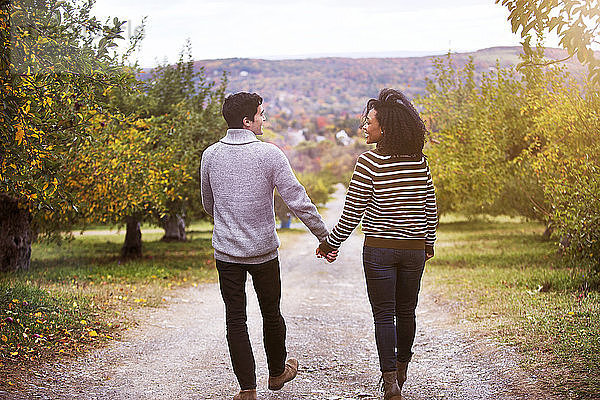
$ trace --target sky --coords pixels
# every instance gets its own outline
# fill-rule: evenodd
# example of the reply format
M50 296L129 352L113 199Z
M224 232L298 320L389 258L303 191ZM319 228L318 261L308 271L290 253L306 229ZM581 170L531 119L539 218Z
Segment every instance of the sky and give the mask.
M153 67L160 61L175 62L187 39L191 39L193 59L248 58L261 58L274 59L331 56L391 56L441 54L450 50L454 52L470 51L496 46L519 46L520 36L511 32L507 9L491 0L305 0L301 1L273 0L96 0L94 12L98 18L115 17L128 21L125 37L139 25L143 16L147 17L145 37L136 56L141 67ZM557 47L557 41L551 38L546 41L547 46Z

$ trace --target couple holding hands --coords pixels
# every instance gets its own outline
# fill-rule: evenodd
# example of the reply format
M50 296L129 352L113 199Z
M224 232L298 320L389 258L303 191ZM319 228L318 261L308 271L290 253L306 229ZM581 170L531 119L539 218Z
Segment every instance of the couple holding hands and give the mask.
M425 139L426 127L411 103L400 91L384 88L377 99L367 101L362 127L368 144L376 144L375 148L359 155L347 192L342 215L330 234L321 217L296 178L284 153L274 145L258 140L265 117L262 98L254 93L240 92L227 96L221 109L229 129L224 137L203 152L200 171L202 202L207 213L214 217L213 244L220 289L225 304L227 341L234 372L241 388L233 400L257 400L255 364L246 323L246 297L245 288L247 273L251 274L263 320L263 337L269 373L268 386L270 390L279 390L297 375L298 361L292 358L286 360L286 325L280 311L281 285L278 255L279 240L276 233L273 205L273 193L275 187L289 208L320 241L315 255L333 263L339 248L361 221L364 235L363 263L368 295L374 318L375 336L383 382L383 399L400 400L415 337L415 311L425 261L433 256L437 224L437 209L434 188L427 160L422 151Z

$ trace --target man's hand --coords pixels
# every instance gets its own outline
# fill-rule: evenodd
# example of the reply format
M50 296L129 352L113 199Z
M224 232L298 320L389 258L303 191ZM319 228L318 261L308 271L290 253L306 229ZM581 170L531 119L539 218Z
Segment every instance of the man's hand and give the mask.
M334 250L328 253L324 253L318 246L315 253L318 259L319 258L324 258L330 263L331 263L336 260L338 254L338 250Z

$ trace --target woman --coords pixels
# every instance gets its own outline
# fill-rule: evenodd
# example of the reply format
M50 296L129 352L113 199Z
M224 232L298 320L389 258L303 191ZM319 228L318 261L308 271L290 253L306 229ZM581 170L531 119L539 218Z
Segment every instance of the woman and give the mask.
M415 310L425 261L433 256L437 224L437 209L433 183L427 161L422 152L426 129L416 110L401 92L391 89L382 89L378 99L369 99L365 112L363 130L368 144L375 143L377 147L359 156L347 193L343 212L337 224L326 240L322 242L317 250L317 255L332 261L337 255L337 250L361 221L365 239L363 251L363 261L369 299L372 307L375 327L375 335L382 375L385 400L401 400L401 387L406 380L406 371L412 355L412 347L415 335Z

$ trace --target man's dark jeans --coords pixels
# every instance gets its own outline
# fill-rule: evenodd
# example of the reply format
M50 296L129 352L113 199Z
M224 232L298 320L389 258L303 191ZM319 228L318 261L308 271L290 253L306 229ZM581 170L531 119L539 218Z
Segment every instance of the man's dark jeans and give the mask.
M381 371L387 372L396 370L396 361L405 362L411 359L416 326L415 321L415 309L417 305L418 295L425 262L425 250L414 250L379 248L364 246L363 251L363 259L368 295L372 308L374 318L376 342L378 351Z
M234 372L242 390L256 389L255 362L247 330L246 297L245 288L247 272L250 273L257 296L263 319L263 338L270 377L283 374L287 352L285 347L286 331L285 322L280 312L281 284L279 262L277 258L261 264L242 264L232 263L216 260L221 293L225 304L227 339Z

